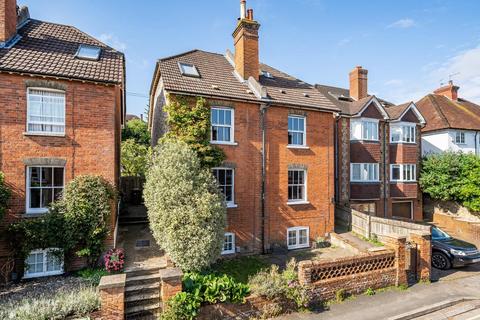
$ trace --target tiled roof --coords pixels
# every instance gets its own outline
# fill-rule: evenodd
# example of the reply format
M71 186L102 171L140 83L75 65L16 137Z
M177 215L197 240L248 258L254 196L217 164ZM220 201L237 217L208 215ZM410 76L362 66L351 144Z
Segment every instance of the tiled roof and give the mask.
M267 89L267 99L263 100L254 95L250 90L248 84L239 80L234 74L234 68L224 55L197 50L193 50L176 56L160 59L157 64L157 69L160 73L165 90L175 92L210 96L220 98L229 98L253 101L253 102L268 101L274 104L317 108L335 111L340 111L333 103L311 85L264 64L259 64L262 70L267 71L273 75L273 80L261 75L259 83ZM201 78L183 76L180 71L178 63L194 64L199 72Z
M424 116L427 123L423 130L425 132L452 128L456 129L475 130L480 130L480 106L464 99L459 98L458 100L453 101L443 95L429 94L416 103L417 107Z
M391 120L397 120L405 111L412 103L413 102L408 102L403 104L397 105L396 106L394 105L385 107L385 109Z
M0 49L0 70L36 74L69 78L99 82L122 83L124 78L124 55L73 27L30 19L18 32L21 38L13 47ZM101 53L98 61L80 59L75 57L80 44L92 45L102 48Z

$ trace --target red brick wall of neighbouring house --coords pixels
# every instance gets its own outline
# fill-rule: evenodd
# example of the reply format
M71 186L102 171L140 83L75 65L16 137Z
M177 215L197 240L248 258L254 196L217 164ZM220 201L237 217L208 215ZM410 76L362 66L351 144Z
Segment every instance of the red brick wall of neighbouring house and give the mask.
M119 165L121 118L121 89L116 86L110 86L72 81L54 80L16 75L0 74L0 143L0 171L4 172L7 185L12 189L13 194L7 214L0 227L0 233L3 233L8 224L23 217L26 209L25 191L26 185L26 167L23 161L29 158L60 158L66 160L65 171L65 183L80 175L101 175L117 187L119 176ZM24 134L26 130L27 112L27 87L40 87L57 86L65 89L66 111L66 122L65 137L32 136ZM3 238L0 242L0 257L5 256L10 252L6 242ZM108 246L113 243L113 230L116 217L115 210L111 220L112 232L107 242Z
M16 0L0 0L0 43L10 40L14 36L16 32L17 20Z

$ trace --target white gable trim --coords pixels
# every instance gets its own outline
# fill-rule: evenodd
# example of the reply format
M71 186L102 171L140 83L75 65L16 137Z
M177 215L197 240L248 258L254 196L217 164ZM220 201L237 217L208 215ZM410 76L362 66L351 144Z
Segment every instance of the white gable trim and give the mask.
M375 96L372 96L363 107L357 114L355 117L362 117L362 113L369 107L372 102L373 102L376 107L380 112L385 120L388 120L389 118L388 114L387 113L381 104Z

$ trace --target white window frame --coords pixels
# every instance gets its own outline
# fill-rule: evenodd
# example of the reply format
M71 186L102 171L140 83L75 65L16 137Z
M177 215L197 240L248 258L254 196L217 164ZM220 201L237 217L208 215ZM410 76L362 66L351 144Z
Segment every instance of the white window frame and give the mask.
M299 130L292 130L288 129L288 122L287 125L287 129L288 133L299 133L303 134L302 144L292 144L288 143L288 147L306 147L307 144L306 143L307 120L305 116L297 115L288 115L288 121L291 118L303 119L304 129L303 131Z
M232 249L228 250L225 250L225 244L227 243L224 239L224 242L222 246L222 250L221 254L224 255L230 254L234 254L236 253L235 238L235 234L230 232L226 232L224 236L227 237L231 237L231 241L228 242L232 244Z
M365 118L359 118L357 119L351 119L350 124L350 139L353 141L379 141L379 120L377 119ZM368 124L375 124L376 128L375 133L375 137L371 138L364 136L364 131L365 133L364 126ZM354 127L358 125L360 125L361 131L361 137L355 137L354 128Z
M27 262L28 256L25 260L25 269L23 278L27 279L30 278L44 277L47 276L60 275L64 273L64 259L61 259L60 268L59 270L47 271L47 253L50 252L59 250L61 249L55 248L49 248L45 249L40 249L34 250L29 253L29 255L34 254L42 253L43 255L43 272L39 272L31 273L28 272L28 266Z
M31 187L30 174L30 168L53 168L51 169L59 168L63 169L63 186L62 188L64 191L65 187L65 167L61 166L36 165L31 165L33 166L27 166L26 169L26 198L25 196L26 202L26 214L43 214L48 212L48 208L31 208L30 205L30 191ZM51 187L51 189L55 189L55 187Z
M390 143L395 144L416 144L416 126L415 124L407 123L397 123L393 124L393 122L390 126ZM400 129L401 133L400 140L396 141L393 140L393 131L396 129ZM405 137L406 137L407 132L410 137L413 133L413 141L406 141Z
M216 167L211 169L213 173L213 170L231 170L232 172L232 200L230 201L226 201L227 208L236 208L238 207L236 203L235 202L235 169L231 168L223 167ZM226 200L226 195L225 198Z
M287 233L286 238L287 248L290 250L295 249L306 248L310 247L309 231L309 227L292 227L287 229ZM300 230L306 230L306 232L307 242L304 244L300 244ZM294 245L290 245L289 242L289 233L292 232L296 232L296 244Z
M307 195L308 194L307 189L307 170L305 169L288 169L287 174L287 204L289 205L302 204L309 204ZM289 184L288 181L288 172L291 172L289 171L294 171L303 172L304 177L303 192L303 199L293 200L295 199L288 199L288 188L291 186L302 186L299 184Z
M416 182L416 175L417 177L416 170L416 164L391 164L390 167L390 181L393 182ZM398 167L400 171L400 178L398 179L394 179L393 176L393 168ZM413 176L413 179L405 179L405 168L410 168L411 172Z
M455 131L454 142L457 145L465 145L466 143L466 136L465 131Z
M33 135L54 136L65 136L66 128L66 95L65 91L47 88L35 87L29 87L27 90L27 108L26 129L26 133ZM59 126L62 124L56 123L38 122L34 122L30 121L30 114L31 110L30 101L30 92L33 90L38 90L50 92L60 93L64 93L64 106L63 104L64 111L63 132L59 132L37 131L29 130L29 124L40 124L55 125Z
M379 163L351 163L350 166L350 178L351 182L378 182L380 181L379 176ZM368 169L370 166L374 166L376 179L368 179L368 173L367 173L367 177L362 176L365 168L367 165ZM357 166L355 165L360 165L361 175L360 179L354 179L354 166ZM369 169L368 170L367 168L367 172L369 171Z
M235 110L234 108L213 106L215 107L211 107L211 114L213 110L222 110L231 111L231 124L229 125L215 125L211 122L210 135L210 140L211 144L235 145L236 145L234 137L235 125ZM230 128L230 141L225 141L213 140L213 129L214 125L216 127L223 127Z

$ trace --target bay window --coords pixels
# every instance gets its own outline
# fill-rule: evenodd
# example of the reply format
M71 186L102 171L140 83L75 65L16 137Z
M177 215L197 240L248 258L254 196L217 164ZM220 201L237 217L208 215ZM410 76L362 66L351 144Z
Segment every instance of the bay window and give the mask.
M379 182L379 163L351 163L351 182Z
M416 141L416 126L413 124L392 124L390 128L390 142L395 143L415 143Z
M415 182L416 180L416 165L414 164L391 164L390 180L394 182Z
M351 140L363 140L378 141L378 121L374 119L369 120L365 119L351 119Z

